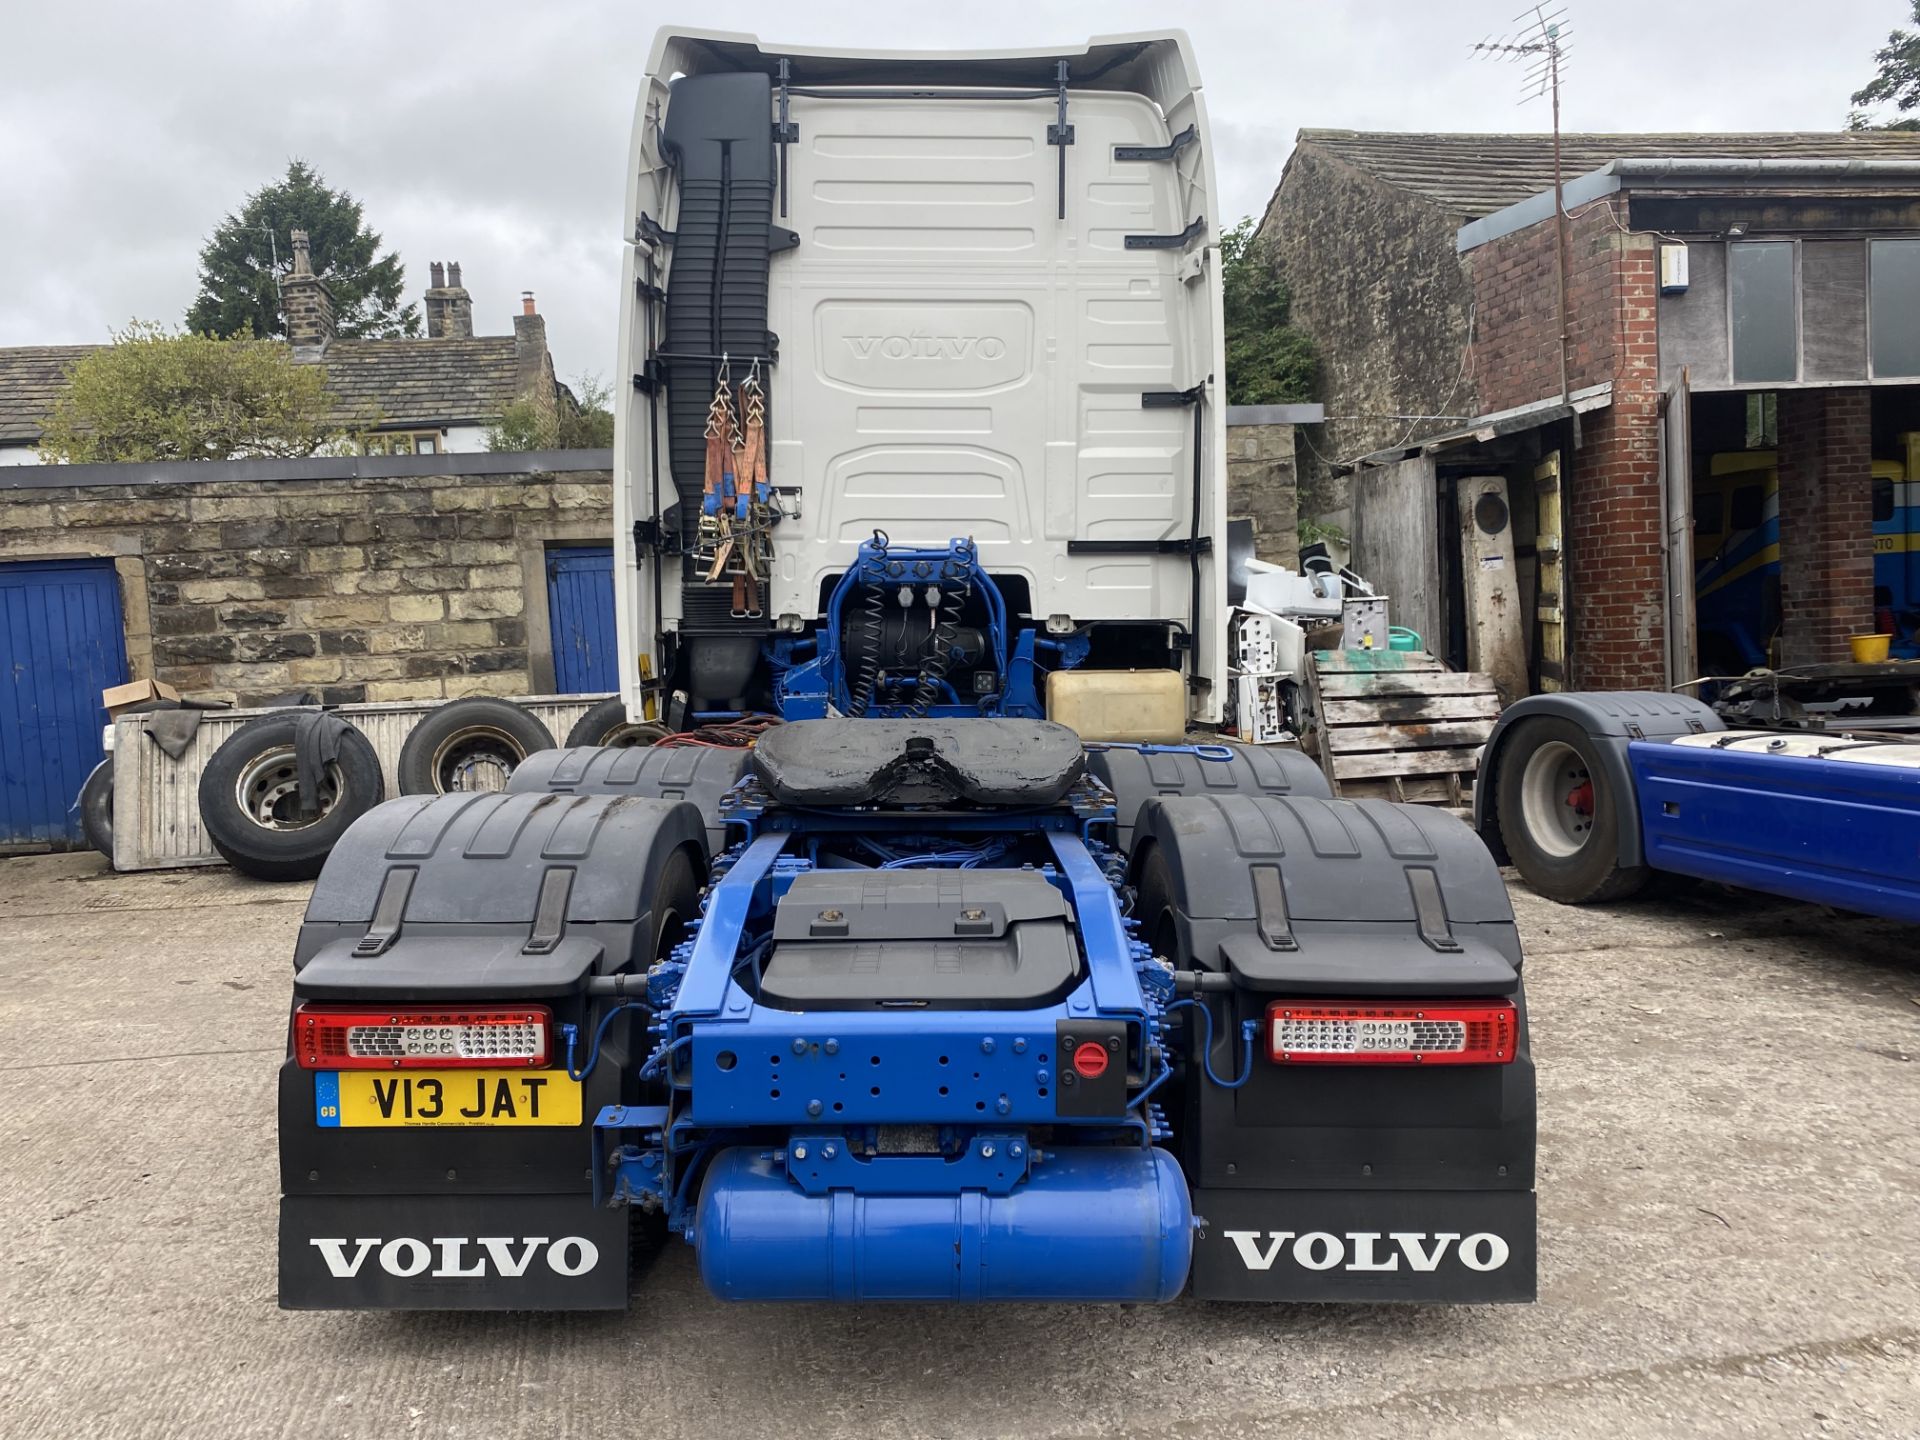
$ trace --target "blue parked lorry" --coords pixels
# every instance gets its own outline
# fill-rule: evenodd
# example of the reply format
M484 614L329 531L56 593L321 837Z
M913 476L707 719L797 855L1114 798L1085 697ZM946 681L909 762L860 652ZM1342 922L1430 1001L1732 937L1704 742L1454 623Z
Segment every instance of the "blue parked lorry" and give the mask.
M1498 858L1511 861L1531 887L1555 900L1575 904L1626 898L1660 871L1911 922L1920 922L1920 868L1913 843L1920 816L1920 747L1901 733L1875 732L1872 714L1818 728L1730 728L1713 707L1689 696L1658 692L1572 693L1531 696L1506 709L1487 742L1475 795L1476 825ZM1837 678L1854 673L1885 688L1886 666L1832 667Z
M1183 35L1121 36L1054 53L915 56L766 50L748 36L662 33L637 114L616 473L625 712L675 728L666 743L546 750L522 763L504 793L397 798L363 815L332 850L296 945L289 1049L279 1074L280 1302L288 1308L587 1309L625 1306L640 1254L668 1237L688 1242L715 1297L749 1301L1527 1301L1536 1293L1534 1086L1521 948L1501 876L1469 826L1434 809L1338 800L1299 754L1185 742L1185 722L1216 720L1226 681L1218 257L1205 107ZM1048 717L1117 694L1116 731L1176 700L1171 740L1085 737ZM740 747L742 710L780 717Z

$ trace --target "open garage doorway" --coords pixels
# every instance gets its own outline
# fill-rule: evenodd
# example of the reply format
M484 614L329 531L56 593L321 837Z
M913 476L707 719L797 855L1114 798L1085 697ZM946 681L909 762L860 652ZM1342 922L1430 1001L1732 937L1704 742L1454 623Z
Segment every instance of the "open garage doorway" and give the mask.
M1734 675L1759 666L1848 659L1843 633L1887 633L1893 658L1920 658L1920 385L1824 391L1693 393L1689 432L1696 654L1703 675ZM1783 455L1798 454L1807 483L1782 485Z

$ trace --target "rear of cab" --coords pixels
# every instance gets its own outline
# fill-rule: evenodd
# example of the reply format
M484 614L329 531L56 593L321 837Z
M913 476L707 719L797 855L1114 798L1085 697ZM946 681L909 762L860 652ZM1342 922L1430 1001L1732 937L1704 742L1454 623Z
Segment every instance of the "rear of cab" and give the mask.
M699 502L698 426L721 354L736 385L758 359L768 395L771 479L780 506L765 608L769 628L796 635L819 621L825 592L877 529L898 545L937 546L971 536L988 571L1034 619L1169 628L1188 674L1192 719L1217 721L1225 686L1225 432L1217 209L1208 116L1189 42L1180 32L1108 37L1046 51L824 53L727 33L661 32L634 120L621 338L623 385L616 406L617 599L626 692L636 715L686 639L727 630L727 616L703 612L672 539L688 533ZM766 258L766 312L726 305L691 329L658 304L726 241L705 174L768 165L775 250Z

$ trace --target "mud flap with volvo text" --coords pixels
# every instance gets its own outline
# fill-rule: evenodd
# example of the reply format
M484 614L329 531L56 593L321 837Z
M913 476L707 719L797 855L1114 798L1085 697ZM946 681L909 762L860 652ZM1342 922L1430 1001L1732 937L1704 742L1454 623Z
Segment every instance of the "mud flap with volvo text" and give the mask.
M704 876L706 835L698 809L684 802L601 795L521 793L397 799L371 812L342 838L317 883L298 942L288 1057L280 1072L280 1305L298 1309L607 1309L626 1305L631 1211L595 1206L589 1163L596 1114L644 1098L632 1057L646 1044L643 1029L615 999L587 994L592 979L639 974L683 935ZM604 1061L579 1079L589 1053Z
M1203 1300L1476 1302L1531 1301L1536 1289L1535 1104L1518 938L1502 880L1470 828L1439 811L1379 802L1231 795L1155 799L1143 807L1132 860L1143 937L1187 979L1187 1062L1167 1102L1198 1218L1191 1291Z

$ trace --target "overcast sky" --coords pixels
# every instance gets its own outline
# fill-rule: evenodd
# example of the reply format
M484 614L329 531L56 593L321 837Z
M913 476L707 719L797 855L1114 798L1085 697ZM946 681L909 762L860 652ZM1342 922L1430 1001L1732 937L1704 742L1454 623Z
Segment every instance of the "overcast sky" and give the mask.
M668 21L752 32L765 41L892 48L1036 47L1183 22L1192 33L1213 121L1224 218L1262 209L1299 127L1484 131L1546 128L1544 104L1517 105L1519 72L1469 56L1470 42L1510 29L1521 0L1268 0L1264 3L1002 1L774 4L759 0L706 0L683 6L338 0L322 5L0 0L0 51L9 58L0 92L0 346L97 341L134 316L178 323L196 293L197 253L212 225L297 155L364 201L369 221L402 256L416 300L432 258L462 260L479 333L507 333L521 289L536 290L562 377L613 368L624 161L634 92L656 27ZM1910 12L1909 0L1573 0L1564 122L1569 130L1827 130L1843 126L1850 94L1871 75L1871 53Z

